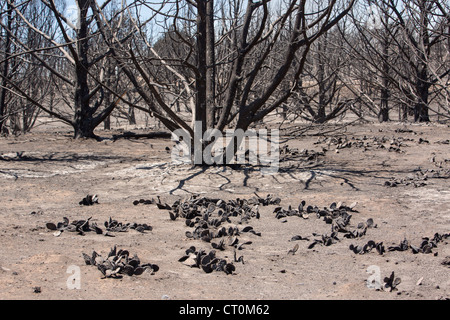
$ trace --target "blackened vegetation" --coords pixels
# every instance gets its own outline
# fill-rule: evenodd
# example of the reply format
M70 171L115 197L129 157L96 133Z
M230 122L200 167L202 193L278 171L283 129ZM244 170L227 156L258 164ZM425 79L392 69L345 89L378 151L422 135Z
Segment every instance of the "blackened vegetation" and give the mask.
M104 226L105 230L97 225L95 222L89 222L93 218L91 217L85 220L74 220L71 223L67 217L63 217L63 221L57 223L47 222L46 227L50 230L55 231L54 236L60 236L63 231L74 232L80 235L85 235L86 232L93 232L107 236L114 237L113 232L126 232L131 229L143 233L146 231L152 231L152 227L150 225L137 223L123 223L118 221L111 218L107 221L104 222Z
M446 179L450 178L450 170L445 168L429 169L425 169L419 168L405 177L399 178L392 178L384 182L384 186L388 187L407 186L422 187L427 185L428 179Z
M385 284L384 286L387 291L388 288L390 292L399 290L397 288L397 286L401 283L401 279L397 277L395 277L394 270L389 277L385 277L384 280Z
M254 198L248 199L244 199L226 200L202 197L195 195L187 199L175 201L172 205L160 204L157 208L169 210L169 215L171 220L183 219L187 227L192 228L192 231L185 231L186 238L201 240L210 244L213 249L208 255L204 250L194 251L189 248L185 255L179 261L184 262L191 256L195 256L194 263L187 264L191 266L201 267L204 271L209 273L215 270L225 271L226 274L231 274L235 269L234 264L227 262L223 259L216 257L216 251L223 251L229 248L234 248L234 262L243 262L243 256L237 257L236 250L240 250L244 249L246 245L251 245L253 241L243 241L238 237L245 233L252 234L256 236L261 236L261 233L254 230L253 226L246 226L240 229L238 225L246 224L253 218L260 219L259 206L265 206L279 204L282 200L279 198L273 198L270 194L263 198L256 194Z
M83 235L87 232L92 231L96 231L96 227L97 227L95 223L90 223L91 217L85 220L74 220L71 223L67 217L63 217L63 221L57 223L47 222L46 227L50 230L55 231L54 235L59 236L63 231L74 232L79 233L77 234Z
M87 195L86 197L82 199L79 203L81 205L89 206L100 203L98 201L98 196L96 195Z
M381 255L385 253L385 248L382 241L377 243L373 240L369 240L366 244L362 245L356 245L356 246L352 244L348 248L353 251L356 254L363 254L367 253L371 251L375 248L377 252Z
M365 238L369 229L378 227L371 218L354 225L350 224L352 217L356 212L356 201L350 205L334 202L327 207L320 208L315 205L307 205L304 200L294 209L291 205L284 209L280 204L282 199L269 195L261 197L255 193L255 197L248 199L239 198L227 200L196 195L177 200L171 204L162 202L160 198L148 200L142 199L134 201L134 205L155 205L159 209L168 212L170 221L182 220L189 230L185 232L186 238L201 241L210 245L211 249L198 249L194 246L189 247L178 261L190 267L202 269L206 274L218 271L230 275L236 271L236 263L244 263L244 256L237 254L253 243L242 235L261 237L262 234L249 225L252 219L260 219L259 206L276 206L273 211L275 218L287 222L287 217L298 217L304 220L315 217L330 226L330 232L321 234L313 232L311 236L294 235L289 241L308 241L307 249L312 249L318 246L330 246L342 240L342 238L353 239ZM142 264L137 255L131 256L127 250L118 250L114 247L105 259L94 251L91 255L83 254L86 265L97 266L105 278L119 278L123 275L141 275L146 269L153 273L159 270L158 266L150 263ZM58 236L64 231L78 232L81 236L90 231L108 236L115 232L124 232L133 229L139 232L151 231L152 227L146 224L123 223L111 218L104 222L104 227L100 227L89 218L85 220L76 220L71 222L65 216L62 221L55 224L50 222L46 225L48 229L55 231L54 235ZM418 246L410 244L405 238L399 244L386 247L382 241L369 240L361 245L350 244L349 248L355 255L367 254L374 251L381 255L394 251L430 254L437 245L450 237L450 233L443 234L435 233L432 238L424 237ZM394 292L401 280L392 275L385 278L385 288ZM233 250L233 258L221 258L218 253ZM293 256L298 253L300 247L298 243L286 253ZM445 260L442 265L449 265Z
M450 256L447 256L441 263L442 265L447 266L450 268Z
M322 245L329 246L339 241L338 233L343 233L345 238L358 238L364 236L368 228L372 228L376 226L371 218L365 222L359 223L356 229L351 229L349 225L352 216L351 212L358 212L354 209L357 204L356 202L348 206L342 203L337 203L333 202L329 207L325 207L321 210L318 206L306 205L306 201L303 200L295 210L290 206L286 209L277 206L274 210L275 216L278 220L284 218L291 216L297 216L307 220L311 216L315 216L319 219L321 219L327 224L331 224L331 233L319 234L315 233L311 234L316 237L307 248L311 249L318 244ZM309 238L305 238L301 236L297 235L291 238L291 241L302 240L309 241Z
M432 238L426 237L422 237L422 241L418 246L410 244L407 239L402 240L399 245L393 246L388 247L388 251L408 251L410 248L413 254L422 253L428 254L432 253L432 249L437 247L438 243L450 237L450 233L443 234L435 233Z
M290 206L286 209L279 207L274 208L275 218L280 219L293 216L297 216L304 219L308 219L312 216L316 216L318 219L322 219L325 223L331 225L331 232L322 234L312 233L312 236L317 237L308 245L308 249L312 249L317 245L329 246L340 241L340 233L344 238L353 239L361 238L366 235L368 228L378 228L371 217L364 222L359 222L356 228L350 228L350 221L352 217L352 212L358 212L354 209L358 203L352 203L349 207L341 203L333 203L327 208L320 209L319 207L310 205L306 206L306 202L302 201L296 210ZM377 242L373 240L369 240L365 244L359 245L350 244L349 249L356 254L365 254L370 252L374 249L378 254L382 255L387 252L396 251L406 251L410 249L414 254L421 253L432 253L432 249L437 247L438 243L450 237L450 233L444 234L435 233L432 238L427 237L423 237L421 242L418 246L410 244L406 239L402 240L398 245L389 246L386 251L383 241ZM289 241L310 241L309 237L299 235L295 235ZM295 251L290 250L289 253L295 253Z
M97 266L98 270L100 270L104 278L120 278L124 275L132 276L135 275L137 276L143 274L147 269L152 275L159 270L159 265L148 263L142 264L140 259L135 253L132 257L128 250L117 250L115 245L110 251L106 258L103 257L95 251L90 255L83 253L83 257L87 266L88 265Z
M325 152L316 152L318 151L304 149L300 150L297 148L293 148L286 144L279 148L280 162L293 161L297 162L301 162L304 164L310 165L318 162L320 158L325 156Z
M371 217L353 227L350 223L353 214L357 212L355 202L348 206L343 203L334 202L328 207L320 208L314 205L306 205L306 201L302 200L296 209L289 205L287 209L280 206L281 198L274 198L269 194L265 199L258 196L248 199L226 200L202 197L195 195L183 200L177 200L171 205L152 200L147 202L156 203L159 209L167 210L172 221L183 219L187 227L193 228L185 233L187 238L206 242L211 244L212 250L208 252L202 249L198 250L192 245L178 261L192 267L197 267L208 273L215 271L223 271L228 274L234 273L235 269L233 262L244 262L243 256L237 257L237 252L252 244L252 241L241 241L239 237L244 233L251 233L257 236L262 236L253 227L248 225L241 229L238 225L247 224L253 218L260 219L258 205L278 205L274 209L275 218L288 221L284 218L296 216L305 220L315 216L330 225L330 232L322 234L318 233L312 233L313 239L299 235L293 236L289 241L306 241L310 242L307 248L312 249L318 245L325 246L330 246L338 242L343 238L356 239L366 236L369 229L379 227ZM431 253L438 243L448 238L450 234L440 234L436 233L432 239L424 237L419 246L410 245L406 239L399 244L386 248L382 241L369 240L361 245L350 244L349 249L356 254L366 254L374 250L381 255L393 251L405 251L409 249L414 253ZM230 248L234 250L234 261L230 262L220 258L215 254ZM399 280L394 279L386 284L388 288L395 288L399 284ZM297 243L293 248L287 252L291 255L295 255L300 248ZM146 203L145 199L134 204Z
M227 274L231 274L235 271L235 267L232 262L229 262L225 259L220 258L216 256L216 251L212 250L207 253L204 249L197 250L194 245L185 251L185 255L181 257L178 261L183 263L191 267L201 268L204 272L209 273L216 271L221 271ZM238 262L238 261L235 254L235 261ZM242 257L239 258L242 259Z
M142 224L134 222L135 223L123 223L113 219L110 217L109 221L104 221L104 225L107 231L114 232L125 232L129 230L130 229L143 233L146 231L152 231L153 229L151 226L145 223Z
M384 136L380 137L376 136L370 137L366 136L360 137L349 137L345 136L341 137L327 137L318 140L315 144L327 144L327 150L331 150L333 145L336 151L342 149L351 148L355 148L362 149L362 151L374 150L381 149L387 150L390 152L396 152L401 153L405 152L400 148L409 146L405 142L409 141L413 141L413 139L400 137L388 137Z

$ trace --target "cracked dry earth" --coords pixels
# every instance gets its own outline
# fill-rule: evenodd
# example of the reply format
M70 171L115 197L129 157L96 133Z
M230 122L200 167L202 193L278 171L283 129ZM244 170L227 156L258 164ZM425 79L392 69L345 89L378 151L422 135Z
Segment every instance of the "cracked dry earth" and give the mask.
M203 168L172 165L166 147L174 144L168 139L129 139L94 141L74 141L68 133L36 133L0 139L0 299L272 299L417 299L450 299L450 238L444 238L427 253L413 253L409 245L419 246L425 237L432 239L435 234L445 235L450 232L450 145L450 128L446 125L409 125L390 123L386 124L352 125L327 137L305 136L284 141L279 173L263 176L259 169L219 167ZM173 220L169 210L157 208L156 199L168 204L195 196L226 201L255 198L257 193L263 199L269 194L282 200L279 204L259 205L258 214L246 219L234 215L219 227L255 230L239 234L240 247L230 245L225 235L216 256L234 264L233 272L208 272L180 261L190 247L209 253L220 239L209 242L188 236L195 230L179 217ZM142 264L157 265L159 270L140 269L139 275L106 277L94 266L85 264L83 253L90 255L95 251L104 258L115 246L139 257ZM358 237L345 237L345 233L337 232L332 243L311 245L321 235L331 233L332 224L326 223L312 208L328 208L334 202L353 206L348 229L357 230L359 224L372 219L374 224ZM59 232L46 228L47 224L63 221L64 217L71 221L86 220L104 229L110 218L125 223L152 226L144 231L131 228L108 236L95 232ZM395 282L396 290L368 288L367 280L377 276L382 285L393 273L402 280ZM386 250L381 254L374 249L361 255L349 249L369 242L382 243ZM276 216L275 211L296 209L303 200L311 214ZM88 194L97 195L98 203L88 206L79 203ZM387 249L398 245L407 239L406 251ZM74 290L72 280L78 269L78 286ZM155 199L147 204L135 200Z

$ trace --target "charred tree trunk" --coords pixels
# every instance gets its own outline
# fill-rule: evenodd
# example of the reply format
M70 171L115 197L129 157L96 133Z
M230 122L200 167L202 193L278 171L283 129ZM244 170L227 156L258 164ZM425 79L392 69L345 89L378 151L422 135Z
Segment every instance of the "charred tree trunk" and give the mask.
M216 122L215 89L216 64L215 57L215 42L214 19L214 0L206 0L206 60L207 64L206 75L206 122L207 128L212 128L215 126Z
M216 120L215 117L216 110L215 105L215 44L214 21L214 0L199 0L197 3L197 61L196 88L197 93L196 100L195 121L201 123L201 125L194 125L194 131L195 133L192 146L201 146L201 150L193 150L195 155L200 155L210 142L203 140L203 136L208 129L214 128ZM203 164L203 158L201 162L197 157L196 164Z
M207 26L206 19L207 21L206 0L199 0L197 3L197 8L198 12L197 17L197 62L198 70L196 76L196 92L197 90L196 103L195 120L196 122L200 121L202 123L201 130L201 136L207 129L206 125L207 105L207 56L206 52L207 44Z
M382 44L383 45L382 52L382 59L383 63L382 70L381 98L380 107L378 118L379 122L385 122L389 121L389 72L390 68L388 60L389 58L389 35L386 29L383 33L383 37ZM384 20L388 21L387 15Z
M88 31L87 14L89 6L89 0L79 0L78 3L79 7L78 24L76 49L78 58L75 62L75 85L74 102L75 106L74 125L74 138L91 138L95 137L94 132L93 132L95 128L92 123L92 111L89 105L90 100L89 97L88 72L89 68L87 55L88 49Z
M214 0L199 0L197 6L198 13L197 18L197 61L198 71L196 77L197 100L196 103L196 121L202 121L202 132L204 132L209 128L215 127L215 115L216 111L215 104L215 52L214 17Z
M6 96L7 90L6 88L9 69L9 59L11 48L11 38L9 33L12 29L12 9L13 11L12 5L8 2L7 9L7 26L8 30L5 30L6 35L5 36L5 45L4 62L2 70L2 79L0 91L0 135L2 132L4 123L6 122Z
M407 121L408 117L408 106L404 103L400 103L399 106L399 121Z
M319 94L318 105L318 109L316 115L315 113L314 122L319 123L324 123L326 118L326 110L325 110L327 103L327 91L329 87L325 78L325 64L323 59L326 54L327 47L326 44L326 33L322 39L318 40L317 64L317 77Z
M428 109L429 91L429 85L426 80L424 80L425 75L427 70L422 70L419 75L417 79L417 84L416 88L417 96L417 102L414 107L414 122L430 122Z
M420 18L420 36L419 40L423 46L418 46L418 50L420 50L419 59L419 63L417 71L416 86L417 101L414 110L414 122L430 122L428 111L429 89L430 88L429 81L428 59L431 53L430 36L428 30L430 24L428 14L430 4L425 0L419 0Z
M385 87L381 89L381 96L380 109L378 115L378 119L380 123L389 121L389 100L388 102L389 96L389 90ZM385 79L383 77L383 83Z

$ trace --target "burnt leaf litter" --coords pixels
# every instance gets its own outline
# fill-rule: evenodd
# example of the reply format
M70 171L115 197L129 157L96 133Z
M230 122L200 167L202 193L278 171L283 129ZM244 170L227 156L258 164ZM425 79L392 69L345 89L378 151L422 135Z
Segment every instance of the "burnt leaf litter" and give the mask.
M286 208L280 207L281 199L270 195L261 197L255 193L255 198L227 200L193 195L184 199L180 199L171 204L163 203L160 198L148 200L142 199L133 201L133 205L155 205L160 210L168 211L170 221L182 220L190 230L185 232L185 238L204 242L208 249L199 249L191 245L177 261L190 267L201 269L204 273L221 272L230 275L236 272L236 263L244 263L244 255L237 254L252 245L252 241L242 239L243 234L262 238L262 234L249 225L252 219L260 219L259 206L275 206L273 213L275 218L285 223L288 217L298 217L305 220L314 218L319 219L330 226L330 232L322 233L313 233L309 236L295 235L291 237L290 242L305 241L309 242L307 250L322 246L330 246L345 239L356 239L366 236L369 229L378 227L371 217L353 227L350 222L356 211L356 201L348 206L341 202L333 202L327 207L321 208L315 205L307 205L303 199L296 208L290 206ZM104 278L120 278L124 275L138 276L147 271L153 275L159 270L159 266L148 262L143 264L138 256L124 249L118 250L115 245L105 257L94 251L90 254L82 253L86 265L96 266ZM46 226L57 238L64 232L73 232L80 235L92 232L98 235L110 236L131 230L143 233L154 230L150 225L143 223L125 223L115 220L111 217L100 226L91 221L92 217L82 220L70 221L66 216L60 222L48 222ZM437 245L450 237L450 233L435 233L433 237L423 237L421 243L413 245L405 238L396 245L386 247L382 241L369 240L362 244L350 244L349 249L355 254L360 255L375 252L382 255L392 251L432 254ZM395 276L393 270L389 277L384 278L384 290L392 292L398 290L397 286L401 283L401 279ZM79 202L80 205L92 206L99 203L97 195L88 195ZM287 251L287 255L295 255L300 250L297 242L293 248ZM220 257L220 253L232 250L233 258ZM441 264L450 267L450 261L448 256Z
M55 231L53 236L59 237L64 231L69 232L73 232L80 235L84 235L88 232L93 232L102 235L112 237L116 236L112 233L122 232L126 232L129 230L135 230L142 233L145 233L145 231L152 231L152 227L145 223L142 224L138 223L124 223L114 220L110 217L109 221L104 221L104 226L100 227L94 222L89 221L93 218L91 217L85 220L75 220L70 222L68 218L64 217L62 222L55 223L51 222L45 223L48 230Z
M287 222L286 217L296 216L302 219L309 219L315 217L330 225L330 232L324 234L312 233L313 239L308 236L295 235L288 241L309 241L308 249L312 249L317 246L330 246L338 242L343 238L350 239L356 239L365 236L368 230L379 227L372 218L357 224L355 229L350 224L353 214L359 212L355 209L357 205L356 201L348 206L342 203L333 203L328 207L321 208L317 206L309 205L303 200L296 208L279 206L281 202L280 198L274 198L269 194L265 199L259 197L248 199L225 200L196 196L192 196L187 199L175 201L172 205L162 204L158 207L169 211L170 220L183 219L187 227L193 229L185 232L186 237L190 239L202 240L211 244L213 249L208 254L206 250L198 250L194 247L189 248L179 261L192 267L198 267L208 273L216 270L215 265L209 266L210 261L218 261L216 254L229 248L234 251L234 262L244 262L244 256L237 257L237 250L242 250L243 245L250 245L252 241L240 242L239 236L246 231L261 237L261 232L256 232L251 225L240 229L239 225L246 224L253 218L260 219L258 205L275 205L274 213L275 218ZM404 251L412 248L412 253L431 253L431 249L437 246L438 242L448 238L450 234L441 235L436 233L432 239L424 238L422 242L418 247L408 244L406 240L402 241L399 246L391 246L386 249L382 241L378 242L371 240L361 246L352 244L348 247L356 254L365 254L374 251L381 255L395 250ZM397 285L401 282L400 278L386 278L385 288L391 291L397 290ZM286 254L295 255L299 249L298 242ZM235 226L225 227L221 224L235 222ZM222 261L220 265L226 265L227 261ZM201 256L205 256L206 262L202 260ZM225 271L221 266L219 270Z
M135 254L131 256L128 250L117 250L115 245L110 251L106 257L104 257L94 251L89 255L85 253L82 254L86 265L96 266L103 276L103 278L120 278L124 275L132 276L135 275L137 276L149 270L152 275L160 269L158 265L149 263L141 264L139 257ZM63 217L62 221L56 223L50 222L46 223L47 229L54 231L53 236L58 237L64 232L73 232L79 235L83 236L90 232L104 236L115 237L115 233L122 233L130 230L134 230L141 233L145 233L153 230L152 226L145 223L124 223L114 219L111 217L100 226L96 223L90 221L93 217L83 220L75 220L71 222L67 217ZM98 195L88 195L79 202L80 205L91 206L98 203Z
M395 277L395 274L393 270L391 274L389 277L385 277L384 280L384 288L387 292L388 289L390 292L399 290L398 289L397 286L401 283L401 279L397 277Z
M96 266L97 268L102 274L104 278L122 278L123 275L133 276L134 275L138 276L147 271L153 274L159 270L159 265L148 263L142 263L137 254L131 255L129 251L121 249L117 250L115 245L110 251L106 257L102 256L95 251L90 255L83 253L83 257L86 265Z
M90 222L92 216L85 220L74 220L71 223L67 217L63 217L63 221L55 223L51 222L46 223L47 229L54 231L54 236L60 236L63 231L74 232L80 235L85 235L86 232L94 232L106 236L115 237L113 233L122 232L126 232L129 230L135 230L141 233L145 233L145 231L152 231L153 227L145 223L126 223L120 222L110 217L108 221L105 221L101 227L94 222ZM88 195L80 201L78 204L90 206L98 203L98 195Z
M198 268L202 269L205 273L210 273L214 271L219 271L224 272L227 274L231 274L235 271L235 267L233 263L226 260L227 259L217 257L215 249L208 252L202 248L197 250L195 246L192 246L186 250L185 253L178 261L193 268ZM236 259L236 254L235 257L234 262L242 261L242 256L238 259Z
M185 263L190 260L189 266L201 268L204 272L209 273L213 271L223 271L227 274L232 274L235 270L234 264L239 262L244 263L244 256L237 257L237 251L243 250L254 242L247 240L242 240L242 235L246 234L250 234L257 237L261 237L261 232L256 231L252 226L248 225L241 228L239 225L247 224L252 219L260 219L259 206L265 206L277 204L281 202L281 198L274 198L270 195L264 198L256 194L252 199L243 199L227 200L203 197L195 195L185 199L175 201L172 205L164 204L160 204L159 208L164 209L169 211L169 216L171 221L183 220L186 226L192 229L185 232L185 236L189 239L194 239L202 241L209 244L212 248L207 254L205 249L195 250L195 247L191 247L178 261ZM215 254L229 249L234 251L233 261L228 262L227 260L219 257ZM224 226L224 224L234 224L234 226Z

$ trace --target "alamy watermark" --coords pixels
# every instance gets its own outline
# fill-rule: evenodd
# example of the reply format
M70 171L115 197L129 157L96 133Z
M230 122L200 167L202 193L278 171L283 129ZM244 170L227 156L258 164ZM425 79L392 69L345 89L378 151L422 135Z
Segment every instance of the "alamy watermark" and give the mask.
M366 286L371 289L375 289L378 290L382 289L381 276L381 274L380 267L375 265L371 265L367 268L366 272L370 274L370 275L366 281Z
M66 281L66 285L69 290L80 289L81 289L81 270L79 266L74 265L70 265L65 272L70 274Z
M245 164L261 166L261 172L264 174L272 174L278 172L279 166L279 129L273 129L270 130L262 129L255 130L251 129L245 131L241 129L220 131L216 129L208 129L202 135L202 122L196 121L194 129L194 135L193 139L187 131L183 129L177 129L172 134L172 140L176 142L175 146L172 150L171 158L174 163L180 163L200 165L202 164L211 165L222 165Z

